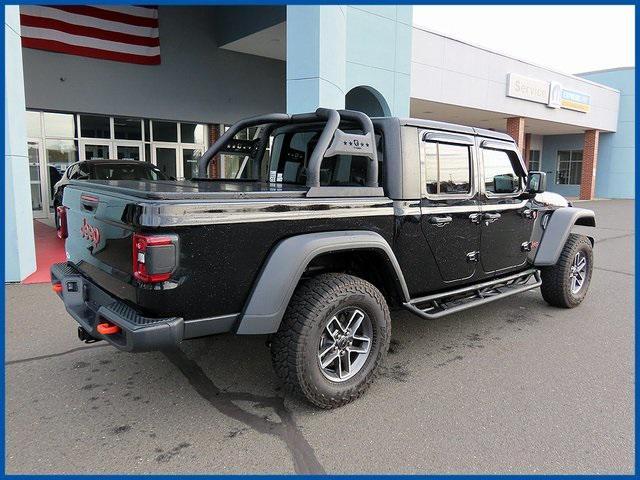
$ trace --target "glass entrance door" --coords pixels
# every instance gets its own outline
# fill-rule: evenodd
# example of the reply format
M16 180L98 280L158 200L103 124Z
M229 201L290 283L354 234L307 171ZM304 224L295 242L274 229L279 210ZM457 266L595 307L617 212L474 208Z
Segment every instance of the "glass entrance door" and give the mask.
M109 159L114 157L111 154L111 146L110 142L102 142L89 141L85 142L81 142L80 147L80 156L81 160L102 159Z
M46 218L48 210L48 198L46 188L46 182L42 173L43 164L42 159L42 147L40 142L34 141L28 141L28 155L30 178L30 185L32 204L33 218Z
M115 147L116 151L116 158L119 160L133 160L140 161L142 158L141 152L142 146L137 144L125 145L116 143Z
M154 152L154 159L153 163L165 174L171 178L178 178L178 151L177 147L163 146L156 145L153 150Z

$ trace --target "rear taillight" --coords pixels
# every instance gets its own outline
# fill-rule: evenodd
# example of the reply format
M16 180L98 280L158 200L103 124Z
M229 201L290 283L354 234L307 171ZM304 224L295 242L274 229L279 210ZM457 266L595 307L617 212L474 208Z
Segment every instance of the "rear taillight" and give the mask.
M57 234L58 238L62 239L66 239L68 237L67 218L67 210L65 206L58 206L56 210L57 211L58 219Z
M177 242L175 238L164 236L155 236L149 235L133 234L133 276L139 281L145 283L156 283L163 282L169 279L177 264Z

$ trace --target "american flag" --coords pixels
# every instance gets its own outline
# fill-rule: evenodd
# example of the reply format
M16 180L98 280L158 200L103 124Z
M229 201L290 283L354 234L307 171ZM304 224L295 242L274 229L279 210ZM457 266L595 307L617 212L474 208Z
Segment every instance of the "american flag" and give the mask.
M24 47L121 62L149 65L160 65L160 50L158 24L158 8L142 6L28 6L20 6L22 43Z

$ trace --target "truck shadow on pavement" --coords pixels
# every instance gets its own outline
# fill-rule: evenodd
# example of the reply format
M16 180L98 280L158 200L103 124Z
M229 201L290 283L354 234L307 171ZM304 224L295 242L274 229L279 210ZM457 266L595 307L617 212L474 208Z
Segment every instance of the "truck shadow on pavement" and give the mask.
M221 336L206 338L183 344L183 348L161 352L184 376L197 393L221 414L240 422L257 432L273 436L283 442L291 455L295 472L309 474L326 472L296 421L294 414L304 417L316 409L297 399L291 399L279 394L280 386L276 383L268 386L264 383L277 382L275 375L271 370L266 347L262 348L264 355L258 353L266 337L244 337ZM394 332L386 362L380 372L376 388L392 388L387 383L410 382L412 364L436 368L441 368L464 359L462 352L467 349L484 349L487 342L501 340L495 333L505 328L520 330L537 322L536 315L529 311L525 314L522 306L513 305L507 309L508 301L503 303L502 314L489 316L485 308L475 310L485 322L475 323L468 313L436 322L427 322L405 312L394 313ZM249 376L233 375L233 381L223 375L214 382L204 370L211 364L220 364L222 360L236 365L240 362L249 360ZM270 409L279 417L278 421L267 415L252 412L240 406L237 402L248 402L257 410ZM248 392L267 389L277 394L272 396ZM231 381L233 389L222 388L215 383L225 384ZM541 299L537 302L534 295L529 295L533 304L542 303ZM247 357L246 352L255 352L254 358ZM552 317L547 311L542 316ZM231 437L239 432L231 432Z
M291 413L285 406L283 397L275 396L270 397L241 392L224 392L214 384L197 362L188 357L186 353L179 349L163 351L168 359L186 378L195 391L212 405L219 412L242 423L260 433L271 435L283 441L292 456L295 472L300 474L325 473L315 454L313 449L302 434ZM282 421L276 422L267 417L257 415L241 408L233 401L244 401L251 402L261 407L271 407Z

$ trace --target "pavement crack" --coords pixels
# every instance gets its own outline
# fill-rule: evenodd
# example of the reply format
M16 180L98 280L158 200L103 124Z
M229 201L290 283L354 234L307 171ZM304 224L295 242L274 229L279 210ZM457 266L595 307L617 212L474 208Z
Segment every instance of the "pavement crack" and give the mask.
M108 346L108 344L99 344L101 345L89 346L83 346L74 348L66 351L50 354L26 358L7 361L5 362L5 366L29 362L46 359L62 356L79 351L97 348L104 347Z
M611 269L600 267L593 267L595 271L596 270L600 270L609 272L614 273L616 273L628 276L634 277L635 275L632 273L622 271Z
M631 237L635 235L635 233L628 233L630 234L621 235L617 236L607 237L596 240L595 239L595 244L597 244L611 240L619 239L624 238Z
M215 385L196 361L192 360L181 349L172 349L163 352L172 364L178 368L198 394L206 400L217 410L224 415L240 422L257 432L273 436L284 442L292 457L296 474L322 474L326 472L318 460L313 449L302 434L291 412L284 406L284 397L268 397L242 392L225 392ZM275 422L247 411L236 405L233 401L247 401L272 408L282 421Z

